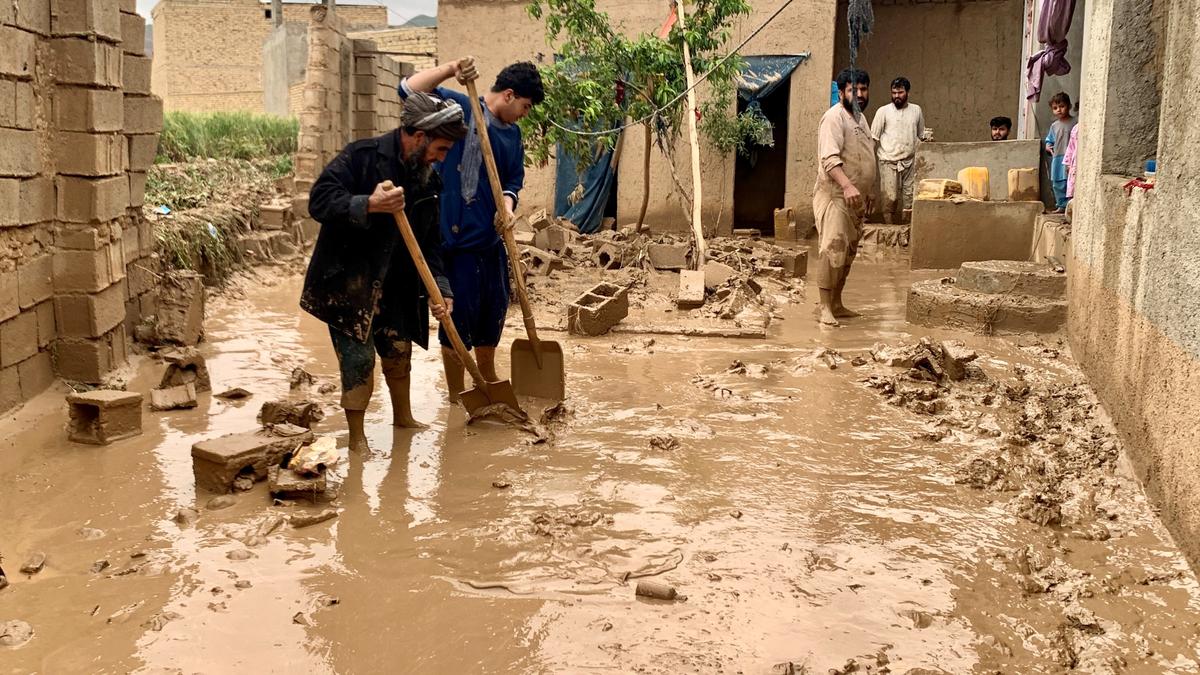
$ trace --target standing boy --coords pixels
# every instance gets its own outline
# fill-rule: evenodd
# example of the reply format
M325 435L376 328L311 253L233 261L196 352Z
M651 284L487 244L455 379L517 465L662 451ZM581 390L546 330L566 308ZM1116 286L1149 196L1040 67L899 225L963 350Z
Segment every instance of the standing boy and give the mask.
M1063 161L1066 154L1071 132L1077 121L1071 114L1071 101L1067 93L1060 92L1051 97L1050 106L1056 118L1052 124L1044 141L1046 150L1051 156L1051 180L1056 203L1056 212L1064 212L1067 202L1067 169Z
M876 112L871 128L873 137L878 143L879 174L882 189L883 215L885 223L902 223L904 210L911 208L915 175L915 156L918 145L925 135L923 112L919 105L908 102L910 83L905 77L897 77L891 82L890 90L892 105L883 106Z

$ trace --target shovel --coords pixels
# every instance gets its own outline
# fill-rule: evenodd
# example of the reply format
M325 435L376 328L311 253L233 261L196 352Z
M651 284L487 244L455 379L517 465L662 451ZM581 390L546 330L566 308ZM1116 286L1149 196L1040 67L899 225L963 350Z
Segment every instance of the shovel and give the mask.
M519 259L519 254L512 228L506 223L503 236L528 338L514 340L511 351L511 380L515 390L524 395L560 401L565 397L565 366L562 346L557 342L540 340L537 334L535 321L529 300ZM503 193L484 115L474 81L466 84L492 192L498 212L503 208Z
M448 315L440 320L458 357L473 378L476 387L460 393L460 399L471 417L475 417L481 409L494 404L504 404L517 411L521 409L510 381L487 382L474 359L463 343L451 317ZM411 258L434 304L445 306L445 300L427 264L407 218L403 211L393 214Z

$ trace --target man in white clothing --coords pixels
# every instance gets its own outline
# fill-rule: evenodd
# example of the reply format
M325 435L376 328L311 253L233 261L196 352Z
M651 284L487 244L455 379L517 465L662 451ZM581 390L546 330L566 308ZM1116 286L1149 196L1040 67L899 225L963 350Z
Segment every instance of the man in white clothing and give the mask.
M911 208L915 174L915 156L918 144L926 135L922 110L919 106L908 102L910 83L905 77L897 77L892 81L890 89L892 104L881 107L876 113L871 127L873 135L877 142L879 170L881 185L883 214L885 223L902 223L904 210Z

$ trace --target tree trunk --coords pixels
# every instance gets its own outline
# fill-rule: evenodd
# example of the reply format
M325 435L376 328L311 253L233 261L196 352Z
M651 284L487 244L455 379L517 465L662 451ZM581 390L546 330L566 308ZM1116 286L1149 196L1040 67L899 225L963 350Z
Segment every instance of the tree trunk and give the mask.
M644 145L643 172L643 198L639 215L638 217L636 231L640 233L643 231L650 195L650 160L652 148L652 128L650 122L646 122L644 132L645 136Z

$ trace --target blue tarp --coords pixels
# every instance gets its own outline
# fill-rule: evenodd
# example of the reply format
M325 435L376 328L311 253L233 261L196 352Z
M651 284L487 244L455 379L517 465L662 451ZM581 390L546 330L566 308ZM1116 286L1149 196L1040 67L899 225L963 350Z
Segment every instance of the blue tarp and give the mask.
M613 151L608 149L594 156L582 177L577 170L578 162L559 146L556 155L557 159L555 205L555 215L566 219L575 224L581 233L593 233L599 229L604 216L604 210L616 180L616 175L611 166ZM572 205L571 195L581 183L584 189L581 198Z

